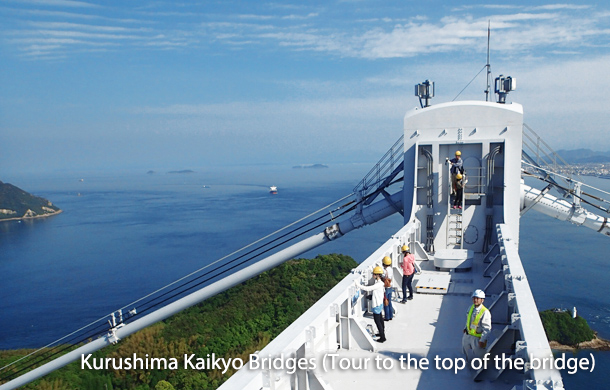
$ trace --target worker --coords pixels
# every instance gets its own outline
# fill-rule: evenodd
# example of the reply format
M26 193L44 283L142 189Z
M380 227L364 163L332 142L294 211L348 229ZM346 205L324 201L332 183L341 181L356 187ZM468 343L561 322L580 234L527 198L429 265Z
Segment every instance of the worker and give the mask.
M451 176L452 191L452 195L456 194L456 188L457 174L459 173L463 174L464 172L463 161L461 157L461 151L457 150L455 153L455 158L449 160L447 157L445 162L451 164L450 170Z
M384 284L381 278L384 272L381 266L376 266L373 271L374 280L374 284L369 286L360 285L359 287L363 290L368 292L372 292L372 310L375 323L378 329L378 338L376 341L381 343L386 342L383 316L382 311L383 313Z
M454 202L453 205L453 209L462 209L463 196L463 192L466 181L465 174L463 175L464 174L458 172L456 175L455 192Z
M383 278L385 290L385 297L387 300L387 305L384 298L384 311L385 315L384 320L389 321L393 319L392 294L392 266L391 268L392 261L389 256L384 256L383 261L384 274Z
M413 299L413 291L412 282L415 272L415 266L414 268L415 260L414 255L410 253L408 245L403 245L401 249L403 256L402 268L403 272L402 283L402 288L403 298L401 303L405 303L409 300ZM409 294L407 298L407 288L409 292Z
M485 297L485 291L478 289L473 292L472 297L473 303L467 312L466 323L463 333L462 343L463 351L469 360L476 358L480 358L484 357L491 332L492 321L490 312L483 304Z

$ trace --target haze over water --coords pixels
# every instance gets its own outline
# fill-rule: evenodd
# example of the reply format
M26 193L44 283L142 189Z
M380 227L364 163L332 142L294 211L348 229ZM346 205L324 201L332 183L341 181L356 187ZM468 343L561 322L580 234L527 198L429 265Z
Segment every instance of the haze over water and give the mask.
M289 166L270 166L196 169L190 174L132 172L110 173L61 173L52 175L7 177L1 179L36 195L46 197L63 210L61 215L36 221L0 223L0 272L3 276L0 305L0 349L42 346L129 303L350 193L369 168L369 164L332 166L328 169L293 169ZM576 308L604 338L610 338L610 298L607 293L608 272L607 251L610 239L585 228L580 228L531 211L521 219L520 252L539 311L553 307ZM395 215L373 226L360 229L302 256L311 258L319 253L345 253L361 262L402 225L402 217ZM610 354L596 351L596 367L593 373L563 374L567 389L603 388L609 379ZM610 180L588 179L589 184L610 191ZM267 190L272 184L279 187L279 195L271 196Z

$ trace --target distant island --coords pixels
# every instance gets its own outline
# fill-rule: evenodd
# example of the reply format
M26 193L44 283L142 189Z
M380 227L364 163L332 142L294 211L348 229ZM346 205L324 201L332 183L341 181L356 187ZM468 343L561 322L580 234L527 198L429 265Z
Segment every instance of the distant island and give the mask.
M312 168L314 169L329 168L329 166L322 164L313 164L311 165L299 165L293 166L293 169Z
M170 171L167 173L172 174L183 174L194 173L194 171L192 170L179 170L175 171Z
M55 206L46 199L32 195L13 185L8 183L4 183L0 181L0 221L20 220L46 217L60 213L62 210Z

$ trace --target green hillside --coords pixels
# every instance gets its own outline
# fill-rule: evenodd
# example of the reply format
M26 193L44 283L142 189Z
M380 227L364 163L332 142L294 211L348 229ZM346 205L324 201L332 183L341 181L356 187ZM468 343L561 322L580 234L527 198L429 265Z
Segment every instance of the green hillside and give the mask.
M564 345L576 345L582 342L590 341L595 338L595 333L589 326L586 320L580 316L573 318L570 312L562 311L546 310L539 313L548 339L550 341L556 341Z
M188 353L204 358L213 352L217 357L246 359L249 355L261 349L294 321L338 282L344 278L357 264L351 257L337 254L318 256L314 259L298 259L289 261L242 284L234 287L176 315L163 322L156 324L120 341L117 345L109 347L95 353L93 358L129 358L135 353L142 357L147 354L152 357L175 357L180 359L179 370L99 370L81 369L79 360L41 379L23 387L29 389L73 389L90 390L137 389L141 390L156 389L206 390L215 389L233 374L232 368L224 374L219 370L183 369L183 356ZM26 350L0 351L0 368L31 351Z
M42 217L56 214L61 211L58 207L54 206L51 202L43 198L32 195L11 184L0 182L0 220L27 218Z

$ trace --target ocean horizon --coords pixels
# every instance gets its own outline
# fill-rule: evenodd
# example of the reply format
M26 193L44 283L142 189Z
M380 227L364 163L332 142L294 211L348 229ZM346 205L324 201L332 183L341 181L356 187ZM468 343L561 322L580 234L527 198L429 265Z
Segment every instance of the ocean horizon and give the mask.
M0 271L4 276L0 306L0 349L35 348L41 347L150 293L350 193L371 167L367 164L344 164L321 169L294 169L290 166L250 166L196 169L192 173L102 172L63 172L48 174L33 174L0 178L31 193L48 199L64 211L59 215L37 220L0 222ZM610 338L610 297L606 294L608 236L530 211L521 218L520 253L539 311L556 307L577 310L603 338ZM395 215L372 226L365 227L299 257L310 258L318 254L339 253L350 255L359 263L402 226L402 216ZM596 367L594 372L562 373L567 389L581 389L605 386L609 378L610 356L607 352L595 351ZM610 180L585 178L589 184L610 192ZM269 186L278 186L278 195L269 195Z

